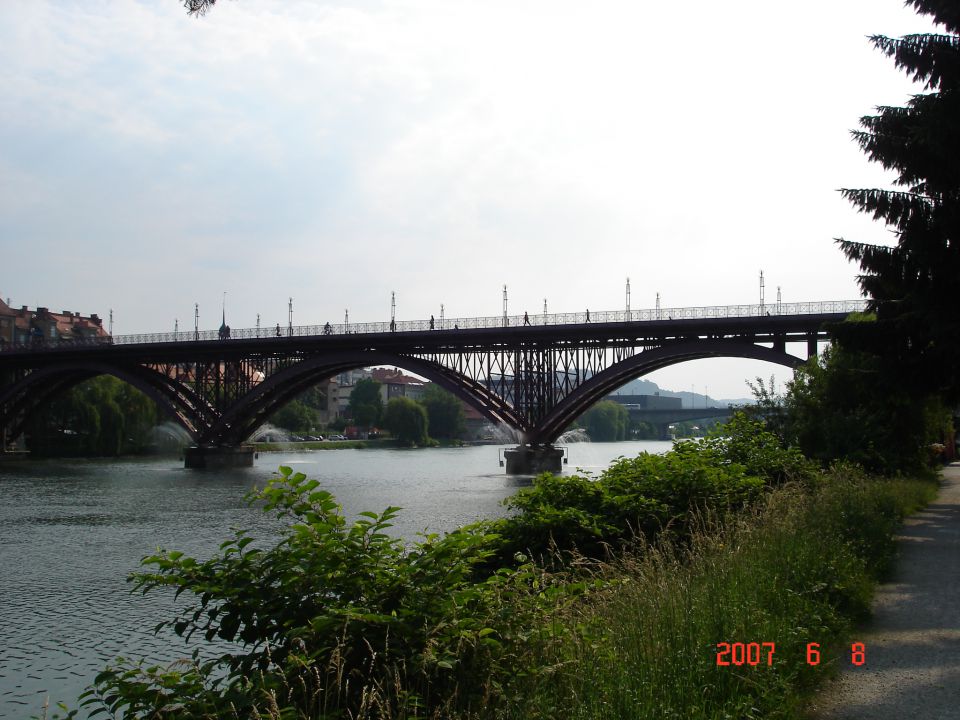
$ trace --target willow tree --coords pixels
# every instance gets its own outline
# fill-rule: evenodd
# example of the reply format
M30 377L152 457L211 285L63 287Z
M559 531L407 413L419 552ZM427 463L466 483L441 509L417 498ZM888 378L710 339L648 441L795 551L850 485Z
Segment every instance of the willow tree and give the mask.
M960 223L960 4L956 0L908 0L906 4L921 14L931 16L941 32L911 35L896 39L874 35L872 43L925 88L903 107L879 107L876 115L863 117L854 136L869 159L896 173L893 190L847 189L842 192L858 209L888 224L897 240L889 247L838 239L842 251L860 266L859 282L877 322L847 324L837 329L840 342L848 348L880 357L883 375L920 396L935 396L955 404L960 398Z

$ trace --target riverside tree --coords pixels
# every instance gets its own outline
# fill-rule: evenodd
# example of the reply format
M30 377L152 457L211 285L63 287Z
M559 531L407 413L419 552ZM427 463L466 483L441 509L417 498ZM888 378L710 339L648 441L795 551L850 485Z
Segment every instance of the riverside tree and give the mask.
M615 441L625 439L629 423L629 414L622 404L608 400L602 400L594 405L581 416L580 421L592 440L596 442L603 441Z
M458 398L435 384L429 384L426 388L421 402L427 413L431 435L436 438L443 438L454 439L459 437L465 432L465 413L462 404Z
M425 445L428 441L428 423L427 412L423 406L410 398L402 397L396 397L389 401L383 415L383 424L393 437L403 444L412 445Z
M782 404L785 420L781 427L785 440L825 466L837 459L852 460L872 472L914 474L921 471L930 460L928 446L939 439L950 418L934 396L917 397L891 381L880 369L881 357L867 353L849 352L842 346L834 346L796 369Z
M84 382L56 397L31 413L25 429L28 449L37 456L115 456L121 454L143 452L150 443L150 430L156 425L159 413L155 403L140 391L112 376L100 376Z
M836 329L839 341L849 349L868 353L880 359L880 372L918 397L937 396L952 404L960 400L960 337L958 282L960 275L960 49L960 5L953 0L908 0L907 5L932 18L944 32L910 35L897 39L874 35L870 41L916 81L923 83L925 91L912 97L905 107L879 107L876 115L863 117L854 136L869 159L896 173L896 190L846 189L842 192L858 209L889 225L897 237L896 245L882 246L838 239L844 255L860 264L859 282L877 321L846 324Z
M299 400L292 400L271 416L269 420L275 426L296 432L303 431L309 431L317 425L316 410Z
M350 395L349 406L349 412L355 423L362 427L368 428L379 421L382 411L382 402L380 394L381 383L371 379L365 378L358 381Z

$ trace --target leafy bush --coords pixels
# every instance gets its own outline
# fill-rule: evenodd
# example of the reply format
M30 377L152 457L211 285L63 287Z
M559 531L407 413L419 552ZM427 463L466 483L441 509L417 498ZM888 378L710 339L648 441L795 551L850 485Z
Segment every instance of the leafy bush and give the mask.
M541 633L533 635L515 663L526 670L506 678L495 717L550 720L635 719L797 718L805 714L805 695L843 662L849 662L851 621L866 614L876 576L876 561L892 543L887 519L910 511L931 499L936 489L931 483L868 480L858 471L838 466L816 483L783 485L766 495L748 511L718 522L708 516L682 544L670 540L616 557L603 571L609 580L585 602L573 603L540 620ZM774 643L772 657L765 647L758 667L718 667L718 642ZM806 663L808 643L818 643L823 662L815 667Z
M84 704L127 716L147 713L150 717L213 716L229 707L244 716L278 702L309 715L342 710L357 712L374 700L393 703L394 709L421 703L420 693L451 694L457 663L496 644L494 630L481 624L491 602L503 593L497 586L523 582L524 572L495 574L483 583L471 582L472 567L487 557L490 538L474 532L454 532L442 538L430 536L409 551L385 532L398 508L387 508L382 514L366 513L349 525L330 493L319 488L319 483L282 466L279 476L249 498L264 504L263 509L291 521L278 545L261 550L243 529L221 545L219 554L203 562L174 551L163 551L142 561L154 570L133 575L131 579L142 592L168 587L195 597L173 620L159 624L186 638L198 633L206 639L237 642L237 649L206 662L195 661L186 668L161 669L123 663L102 673Z
M691 509L721 512L741 508L758 497L765 487L791 480L811 480L816 468L794 449L783 449L777 437L764 429L762 424L738 414L715 435L702 441L678 441L671 451L659 456L642 453L634 458L620 458L597 477L589 475L557 476L546 473L534 479L532 487L522 490L507 501L514 515L485 525L488 531L498 534L501 544L493 564L504 565L517 553L530 554L539 560L560 552L576 552L590 558L603 558L613 550L640 537L651 539L666 529L679 538L687 533Z
M818 476L818 466L806 458L799 448L788 445L776 434L768 430L763 422L748 417L745 413L737 412L725 423L719 426L706 438L700 441L681 441L674 445L674 452L692 455L708 456L720 463L734 463L742 466L747 474L761 478L768 484L775 485L790 481L810 481Z
M554 550L577 552L598 559L608 554L610 549L639 537L652 538L668 527L676 537L686 534L690 509L721 511L740 508L757 498L765 487L791 480L810 480L817 471L796 449L784 449L776 436L764 430L763 425L738 414L716 434L702 441L680 441L671 451L661 455L642 453L634 458L621 458L597 477L582 475L564 477L545 474L536 478L531 488L523 490L507 501L516 514L486 526L500 536L502 544L495 561L504 565L518 551L542 558Z

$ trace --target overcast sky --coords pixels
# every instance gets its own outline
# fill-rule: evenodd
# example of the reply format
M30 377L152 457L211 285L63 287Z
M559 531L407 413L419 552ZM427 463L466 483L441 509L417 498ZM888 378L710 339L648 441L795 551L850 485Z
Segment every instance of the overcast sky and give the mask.
M356 322L388 320L391 290L397 293L397 319L454 316L498 315L506 283L512 312L563 312L623 309L625 278L631 277L633 307L675 307L758 302L758 272L765 273L768 302L780 286L784 301L857 298L856 269L838 252L833 237L890 243L890 233L843 202L837 188L888 186L887 174L868 163L848 135L860 116L883 104L902 104L915 88L865 38L870 34L902 35L931 27L896 0L818 0L788 4L757 0L665 2L533 0L282 0L223 0L204 18L188 17L179 0L7 0L0 5L0 295L14 304L114 315L116 334L192 328L195 301L203 328L218 327L223 293L232 327L286 324L288 297L293 296L294 323ZM748 395L743 378L787 371L744 361L716 360L678 366L649 376L666 388L733 398Z

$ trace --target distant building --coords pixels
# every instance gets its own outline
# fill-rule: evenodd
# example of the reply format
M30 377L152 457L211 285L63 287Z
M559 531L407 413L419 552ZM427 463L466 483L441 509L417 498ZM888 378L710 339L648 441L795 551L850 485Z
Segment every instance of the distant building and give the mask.
M31 311L26 305L17 310L11 308L8 303L0 299L0 343L23 344L34 342L87 339L109 336L97 314L82 316L79 312L65 311L56 314L43 306Z
M335 379L332 378L322 383L325 400L324 407L318 409L317 421L322 425L326 425L336 419L339 414L339 390L338 385Z
M360 379L372 379L380 384L381 399L384 405L395 397L404 397L416 400L422 399L426 389L431 383L425 380L408 375L398 368L378 368L356 369L340 373L329 387L329 395L331 399L330 421L335 417L349 417L349 405L351 393Z
M481 413L477 409L461 400L461 404L464 410L465 436L470 439L480 440L491 434L491 422Z
M429 383L423 380L406 375L398 368L374 368L371 372L371 378L381 384L381 398L385 404L395 397L406 397L417 401L422 398L426 387Z
M329 391L333 408L333 415L330 420L336 417L349 417L348 411L350 396L357 382L362 379L370 379L371 371L365 368L359 368L346 371L337 375L335 384L329 386Z

